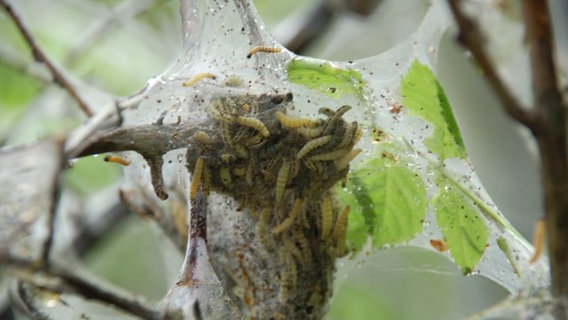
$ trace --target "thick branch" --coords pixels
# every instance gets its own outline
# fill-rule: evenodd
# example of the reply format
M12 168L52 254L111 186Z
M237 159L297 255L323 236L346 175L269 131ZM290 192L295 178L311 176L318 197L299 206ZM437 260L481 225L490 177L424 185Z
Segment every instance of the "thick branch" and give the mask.
M93 114L92 110L77 90L71 83L67 76L48 56L38 44L29 29L20 16L8 2L7 0L0 0L0 5L5 8L8 14L12 19L22 34L25 40L31 48L34 59L38 62L45 64L45 65L53 77L53 81L59 85L69 93L76 101L84 113L90 118Z
M553 54L553 45L551 21L548 8L547 1L535 0L523 0L523 12L526 28L526 41L530 54L530 58L532 78L532 87L536 102L538 108L547 110L549 112L563 112L562 108L548 107L539 105L539 101L545 96L550 96L559 102L561 101L556 76L556 71Z
M539 145L542 168L542 175L545 194L545 204L551 266L553 295L561 300L568 299L568 173L566 127L566 107L563 103L556 76L556 71L553 54L553 45L551 21L547 1L537 0L523 0L523 11L526 27L526 39L530 55L532 78L532 87L535 100L535 113L539 126L532 129ZM568 318L568 306L560 304L555 316L560 319Z
M102 135L82 151L78 156L83 156L108 152L129 151L134 151L142 155L147 162L149 166L151 173L152 184L157 195L160 199L164 200L168 198L162 175L162 167L163 161L162 156L169 151L187 147L193 140L193 134L198 129L194 128L190 129L182 124L163 124L158 122L153 124L113 130Z
M125 127L104 132L94 137L93 142L85 146L77 156L83 156L107 152L128 151L134 151L142 155L149 165L151 171L152 183L158 197L165 200L168 196L165 189L161 172L163 161L162 156L169 151L202 144L194 136L197 131L201 131L207 136L214 136L219 135L208 122L197 125L187 121L167 124L162 123L167 111L165 111L155 123L130 127ZM292 99L291 94L276 94L272 95L263 94L259 95L243 95L252 102L267 106L267 110L288 102ZM229 93L228 97L235 97Z
M196 129L189 129L185 128L180 124L151 124L117 129L106 133L101 136L94 142L83 150L78 156L83 156L108 152L130 151L135 151L143 155L162 155L169 151L181 148L186 147L191 140Z

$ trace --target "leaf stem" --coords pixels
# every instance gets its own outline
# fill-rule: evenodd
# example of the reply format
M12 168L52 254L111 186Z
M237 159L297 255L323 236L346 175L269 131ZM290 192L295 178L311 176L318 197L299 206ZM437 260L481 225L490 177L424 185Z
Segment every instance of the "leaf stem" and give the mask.
M459 189L477 205L480 209L486 213L486 215L499 225L502 228L511 232L520 240L525 244L530 246L529 242L511 225L509 221L505 219L496 211L483 200L461 184L445 169L443 167L440 171L446 179Z

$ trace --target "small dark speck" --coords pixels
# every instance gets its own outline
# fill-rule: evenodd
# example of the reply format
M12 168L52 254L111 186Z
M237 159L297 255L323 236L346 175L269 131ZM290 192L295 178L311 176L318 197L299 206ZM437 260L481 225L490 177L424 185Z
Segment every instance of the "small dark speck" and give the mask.
M159 99L155 101L158 103L161 103L162 101L163 100Z

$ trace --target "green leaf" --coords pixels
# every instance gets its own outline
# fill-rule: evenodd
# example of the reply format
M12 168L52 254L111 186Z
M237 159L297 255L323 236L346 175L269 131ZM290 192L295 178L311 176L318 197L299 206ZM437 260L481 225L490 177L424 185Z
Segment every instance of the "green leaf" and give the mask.
M418 116L431 123L433 127L433 134L424 141L430 151L438 155L441 161L448 158L457 157L462 159L466 157L466 152L459 128L450 106L448 100L442 87L430 69L424 65L415 60L408 72L401 82L402 103L408 109L411 114Z
M287 65L288 80L294 83L302 85L314 90L319 91L331 97L338 98L344 94L349 94L354 96L363 101L364 95L363 89L365 84L360 73L354 69L343 69L328 61L310 58L293 58Z
M432 203L437 218L437 222L452 257L456 263L466 275L472 272L474 268L480 260L487 246L488 231L487 227L478 213L479 211L460 189L450 184L448 180L441 178L439 180L439 190L433 198Z
M351 205L351 210L348 227L348 241L358 249L363 245L367 234L372 235L374 247L397 244L411 239L424 228L422 223L427 211L427 206L425 185L421 178L405 166L399 164L392 164L393 160L384 152L380 156L372 160L362 169L352 173L348 185L349 192L344 191L340 198L344 204Z

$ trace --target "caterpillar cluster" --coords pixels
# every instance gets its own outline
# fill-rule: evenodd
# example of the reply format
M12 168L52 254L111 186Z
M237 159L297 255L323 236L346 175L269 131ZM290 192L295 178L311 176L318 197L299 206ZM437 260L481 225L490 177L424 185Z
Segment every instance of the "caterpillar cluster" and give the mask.
M333 203L328 190L347 174L349 163L361 150L353 148L363 133L356 122L348 123L341 118L352 107L344 105L337 110L322 107L319 111L325 118L315 119L292 117L286 114L286 106L292 102L293 96L289 94L267 94L259 96L245 95L215 99L209 104L207 112L217 129L213 131L196 131L194 138L202 152L188 154L188 167L193 174L189 195L193 197L200 186L206 193L213 190L233 196L243 207L247 207L255 217L268 208L271 212L268 220L269 230L274 236L298 231L294 226L319 234L321 239L328 241L341 252L345 249L343 235L345 227L341 225L345 219Z
M213 191L231 196L242 210L249 213L255 222L258 240L267 251L278 252L281 267L276 280L280 283L278 297L281 304L287 304L291 292L309 277L331 278L335 259L348 253L346 242L346 227L349 208L340 208L334 199L330 190L335 184L346 177L350 161L362 150L353 148L363 134L357 122L346 122L342 116L352 108L345 105L337 109L321 108L317 119L294 117L286 113L293 103L293 94L286 94L238 95L218 97L210 102L206 110L211 123L193 134L193 152L187 154L188 168L191 172L190 197L195 197L199 187L206 194ZM317 305L326 300L329 288L316 285L311 296L302 297L300 304L305 308L307 299L310 305ZM314 264L329 265L325 268L316 268ZM242 292L254 292L253 288L245 288ZM255 297L248 297L243 301L253 301ZM239 279L244 283L249 283L249 279ZM326 273L315 276L313 272Z

